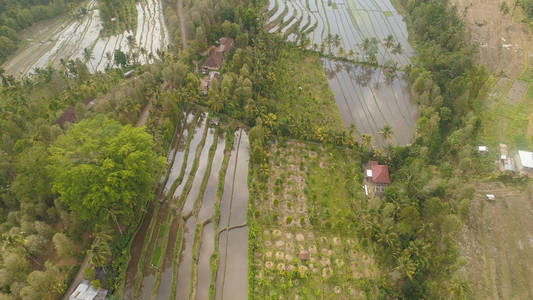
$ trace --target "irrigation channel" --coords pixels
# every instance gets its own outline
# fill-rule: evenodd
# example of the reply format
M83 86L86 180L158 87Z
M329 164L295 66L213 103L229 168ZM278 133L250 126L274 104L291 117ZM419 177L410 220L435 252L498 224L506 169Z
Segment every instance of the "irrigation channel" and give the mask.
M65 21L65 17L39 23L22 32L21 37L25 42L25 46L18 51L2 66L8 75L23 76L33 73L36 68L44 68L48 66L59 67L62 60L79 59L86 63L91 72L104 71L107 66L113 67L113 54L116 49L128 54L137 53L137 61L143 63L151 62L157 56L158 50L166 50L169 43L169 35L165 23L161 0L150 0L138 1L136 5L137 13L137 29L133 32L126 31L116 35L104 37L100 34L103 26L97 6L97 0L89 0L87 6L87 14L77 19L69 19ZM90 50L90 58L84 55L84 49ZM134 37L135 45L128 41L128 36Z
M363 40L375 38L378 42L376 55L379 65L394 63L400 68L409 64L414 51L408 42L408 32L403 17L398 13L389 0L333 0L329 5L327 0L270 0L267 12L267 29L274 34L280 34L290 41L297 41L302 34L310 39L309 48L330 52L337 56L345 56L352 50L354 55L350 58L365 61L365 52L362 46ZM401 145L409 144L412 139L418 114L417 107L411 96L405 74L398 71L393 79L387 78L382 68L364 67L323 58L323 66L327 74L330 87L334 93L337 105L345 126L355 125L358 138L364 134L372 135L375 146L382 147L389 143ZM384 140L379 133L387 124L393 128L393 133L389 140ZM338 45L328 42L328 35L340 37ZM394 40L389 44L384 41L390 35Z
M226 144L227 138L220 129L212 128L208 113L184 113L178 125L168 158L168 170L161 180L156 199L152 204L132 243L123 294L123 299L210 299L210 295L218 299L247 299L248 231L247 223L249 143L247 133L241 128L234 133L233 144Z

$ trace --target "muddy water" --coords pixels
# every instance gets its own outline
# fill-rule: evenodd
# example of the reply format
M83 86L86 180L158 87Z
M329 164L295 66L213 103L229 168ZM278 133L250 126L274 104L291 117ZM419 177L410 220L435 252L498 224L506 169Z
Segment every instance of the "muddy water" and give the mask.
M418 113L416 104L412 99L404 74L399 73L397 77L391 81L387 81L381 69L357 66L324 60L323 63L330 87L334 93L338 108L345 126L349 127L352 123L356 125L358 135L365 134L372 135L375 146L383 146L390 143L405 145L411 141L416 125L416 121ZM393 129L393 134L390 140L384 141L379 132L386 125L390 125Z
M222 197L220 205L220 218L218 228L223 228L228 226L231 207L231 203L233 191L233 184L236 165L237 160L236 159L239 148L240 134L240 130L235 132L234 144L231 152L225 177L224 181L224 185Z
M233 198L231 202L231 209L230 226L241 225L246 223L247 211L249 197L248 186L249 147L249 141L246 132L242 130L237 158L235 179L233 185Z
M311 14L317 21L317 28L308 34L311 41L310 47L319 48L321 44L325 44L325 40L328 34L339 35L341 39L338 48L333 47L332 52L338 54L341 46L346 52L351 49L356 52L359 59L364 59L360 46L361 42L366 38L375 38L381 41L390 34L402 45L403 54L393 54L391 50L380 44L377 52L378 61L382 64L390 59L402 66L410 63L409 59L414 53L408 42L406 26L402 16L397 13L389 0L356 0L336 1L336 8L328 5L326 0L311 0L305 3L295 0L281 1L278 10L269 20L274 21L287 5L288 12L283 21L288 21L291 17ZM270 32L287 30L290 24L275 26ZM274 9L274 0L270 1L269 10ZM295 36L290 35L289 40L295 40ZM330 48L326 45L326 51Z
M185 150L189 132L189 128L193 119L194 119L194 114L189 114L187 117L186 123L184 126L183 132L178 139L176 144L174 148L174 155L173 162L172 166L170 170L168 179L165 185L164 192L165 196L167 194L173 183L178 177L181 170L184 158Z
M198 197L199 197L200 189L206 170L208 164L209 156L209 151L213 143L214 137L215 129L211 128L208 131L205 141L205 143L199 158L197 170L190 190L182 210L182 215L187 215L191 213L193 209Z
M222 300L223 285L226 266L227 249L228 239L227 231L222 231L219 236L219 245L218 243L219 249L219 259L217 269L215 284L215 300Z
M154 207L154 201L152 201L145 216L142 224L135 236L132 242L130 249L130 257L131 257L126 270L126 276L124 290L124 299L133 299L133 289L136 279L137 269L144 240L147 233L148 228L152 218Z
M207 114L202 114L198 120L197 125L193 134L194 134L190 142L186 165L183 179L179 184L174 192L173 196L174 200L180 197L182 193L190 172L196 155L197 149L202 139L207 120Z
M211 281L211 273L210 260L212 253L213 255L215 238L214 226L212 222L210 222L204 226L202 234L202 238L200 247L200 251L198 265L198 275L196 297L197 300L209 300L209 289Z
M171 292L172 279L173 267L172 265L175 246L176 246L178 229L179 224L177 218L173 218L170 226L169 233L169 238L167 246L163 259L164 259L160 280L160 284L157 293L157 299L169 299Z
M224 135L218 138L218 142L216 152L214 153L213 160L210 177L209 177L203 197L202 201L202 205L199 212L198 216L199 222L203 222L214 215L214 206L216 198L216 193L218 188L219 178L221 168L224 157L225 141Z
M102 71L108 66L113 66L113 53L115 49L120 49L127 54L132 51L126 37L130 35L135 36L138 52L142 49L146 50L146 54L139 53L139 62L144 63L149 62L148 57L151 52L154 56L159 48L165 50L169 42L168 32L166 28L160 0L149 0L137 2L138 24L135 32L125 32L109 37L100 37L100 31L103 27L96 0L90 0L87 5L88 13L79 20L72 19L65 21L66 16L55 20L42 22L24 31L21 35L26 41L25 46L18 51L2 66L9 75L22 76L32 73L35 68L44 68L48 66L59 67L61 58L67 60L79 58L84 62L83 52L86 48L91 50L93 56L86 63L91 72Z
M192 249L195 229L196 225L194 217L190 217L185 224L185 228L183 238L183 243L179 261L177 282L176 289L176 300L188 299L190 290L192 263Z
M219 239L219 263L217 273L216 284L215 299L246 299L248 288L247 289L248 237L248 226L221 232ZM248 136L244 130L238 130L234 146L226 175L220 217L219 228L226 228L229 226L246 225L246 220L248 200L248 190L247 181L249 154L249 147Z
M248 227L237 228L230 231L228 236L226 257L223 289L215 291L215 299L222 299L243 300L247 299L248 287Z

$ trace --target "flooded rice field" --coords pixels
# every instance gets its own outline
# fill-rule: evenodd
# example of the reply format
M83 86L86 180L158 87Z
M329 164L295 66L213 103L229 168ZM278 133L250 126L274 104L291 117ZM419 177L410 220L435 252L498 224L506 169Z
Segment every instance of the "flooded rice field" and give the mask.
M211 274L210 259L214 251L215 241L215 235L214 226L212 222L207 223L203 228L198 265L198 276L197 287L196 300L205 300L209 299L209 288L211 281Z
M224 184L224 190L220 210L219 230L222 230L219 236L219 261L215 286L215 299L247 299L248 285L247 280L248 258L248 229L246 221L246 215L249 195L248 188L249 139L246 133L243 129L236 133L234 147L232 151L232 158L229 162Z
M194 236L196 225L195 219L193 217L189 217L185 224L182 249L179 258L178 272L176 290L176 300L188 299L189 294L190 290L191 281L191 272L192 262L193 248L192 250Z
M335 0L328 4L329 0L270 0L269 10L277 9L267 22L270 32L283 34L292 40L296 40L296 33L304 33L309 39L309 48L322 49L329 52L330 47L333 54L346 57L350 50L354 50L353 58L364 60L364 51L361 51L361 45L365 39L376 38L379 42L377 56L379 63L383 64L390 60L401 66L409 64L409 57L413 55L414 51L408 42L407 28L402 16L397 12L389 0ZM381 42L390 35L393 37L393 45L387 45ZM340 41L331 43L328 35L340 37ZM392 49L399 44L402 50L398 52Z
M393 71L393 76L386 76L384 70L391 71L390 66L395 66L398 70L410 63L410 57L414 55L414 51L408 42L408 33L404 19L395 9L389 0L271 0L268 7L270 17L267 23L270 33L281 34L290 41L302 42L296 38L301 34L309 39L308 47L321 52L358 61L368 62L372 48L374 48L376 61L380 68L362 67L347 63L341 63L331 60L323 60L323 65L328 77L329 84L335 95L336 102L344 123L348 129L353 123L356 128L356 136L360 137L364 134L372 136L374 146L382 147L389 143L401 145L409 144L412 139L418 114L417 107L411 98L407 81L401 71ZM385 140L380 133L386 125L391 126L393 134Z
M169 43L169 35L165 24L162 5L160 0L152 0L138 1L136 5L138 16L136 32L126 31L116 35L105 37L101 36L100 32L103 27L96 0L90 0L87 5L87 13L77 19L64 20L66 17L40 23L24 31L20 36L26 41L25 45L10 58L2 67L8 75L21 76L30 74L37 68L46 68L47 66L60 67L63 61L79 59L86 63L91 72L104 71L106 67L114 67L113 56L114 50L119 50L130 55L136 52L138 62L145 63L152 61L157 55L158 50L166 50ZM84 54L86 48L91 55ZM128 40L129 35L133 37Z
M235 142L232 149L226 149L225 138L221 130L209 127L209 117L206 113L183 114L168 159L169 167L167 181L162 183L163 189L136 236L132 245L123 294L123 299L209 299L210 285L220 282L221 286L219 300L224 294L224 299L245 299L247 292L247 250L248 230L246 224L248 197L247 181L249 154L249 144L246 132L239 130L235 133ZM212 278L213 272L211 258L216 250L226 253L226 246L215 250L215 241L218 237L217 226L214 222L217 204L225 208L225 227L219 236L226 237L223 245L228 245L228 255L220 256L219 262L222 279ZM221 174L225 174L228 181L219 186ZM221 188L226 200L217 197L217 192ZM222 164L227 159L228 165Z
M411 142L416 124L417 114L417 106L410 95L410 91L406 81L401 73L394 79L388 80L383 73L383 69L364 66L355 66L351 64L336 62L328 60L323 60L323 65L326 72L330 87L334 93L337 105L345 126L349 128L351 124L355 124L356 135L368 134L372 136L375 145L383 146L390 142L399 145L405 145ZM390 125L394 130L389 140L384 140L380 132L385 125Z

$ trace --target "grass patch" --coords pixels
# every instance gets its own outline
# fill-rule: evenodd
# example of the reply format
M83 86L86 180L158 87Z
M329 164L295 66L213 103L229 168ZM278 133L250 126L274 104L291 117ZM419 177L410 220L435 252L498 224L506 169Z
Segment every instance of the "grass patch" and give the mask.
M393 15L394 14L390 11L385 11L384 14L385 17L392 17Z
M161 254L162 250L160 246L157 246L154 252L153 258L152 260L152 264L153 266L157 266L158 263L161 256Z
M277 120L283 125L286 135L302 137L308 139L316 139L317 131L321 130L339 132L345 130L332 92L329 87L326 75L323 70L322 63L318 54L311 54L292 47L282 50L276 69L280 70L275 83L275 90L277 101Z
M513 149L533 149L533 140L527 134L527 130L529 122L529 118L533 110L531 103L527 99L533 99L533 95L531 85L526 94L526 100L522 100L519 104L511 105L506 103L502 100L495 104L494 108L485 112L483 118L481 140L487 144L493 149L498 149L498 144L503 143L507 144Z

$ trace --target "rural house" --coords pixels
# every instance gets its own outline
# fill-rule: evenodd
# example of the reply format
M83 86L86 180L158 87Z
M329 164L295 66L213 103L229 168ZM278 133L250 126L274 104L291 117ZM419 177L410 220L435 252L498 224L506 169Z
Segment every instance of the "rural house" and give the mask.
M234 41L231 37L222 37L219 41L219 47L213 46L209 47L206 54L208 56L202 66L202 72L206 74L210 71L219 71L224 61L224 57L226 53L230 51L233 45Z
M103 300L105 299L108 292L107 290L101 288L95 289L87 280L83 280L69 297L69 300Z
M376 195L380 197L383 196L384 191L387 186L391 183L389 175L388 166L384 165L380 165L375 161L370 161L365 168L365 193L369 196L372 194Z

